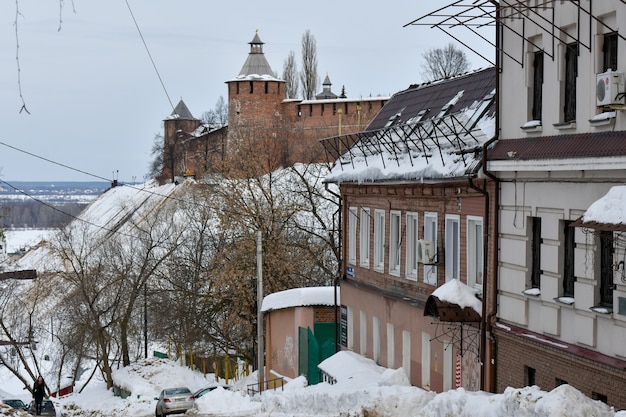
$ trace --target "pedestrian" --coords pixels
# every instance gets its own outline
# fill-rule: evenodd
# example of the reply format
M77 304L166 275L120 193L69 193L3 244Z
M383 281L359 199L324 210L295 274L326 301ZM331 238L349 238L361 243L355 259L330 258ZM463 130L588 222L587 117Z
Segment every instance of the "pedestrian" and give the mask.
M33 386L33 395L35 403L36 415L41 415L42 409L42 404L43 398L45 394L45 383L43 377L40 375L35 382Z

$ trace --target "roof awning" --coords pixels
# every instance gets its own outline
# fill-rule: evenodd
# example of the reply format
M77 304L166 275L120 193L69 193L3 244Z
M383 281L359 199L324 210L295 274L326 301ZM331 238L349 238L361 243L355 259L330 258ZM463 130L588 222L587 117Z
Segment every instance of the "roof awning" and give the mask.
M590 205L583 215L576 220L570 225L573 227L583 227L601 231L613 231L626 232L626 186L614 186L603 196Z
M446 322L481 322L481 317L475 309L471 307L462 307L455 303L448 301L443 301L431 294L427 299L424 311L424 316L429 316L437 318L441 321Z

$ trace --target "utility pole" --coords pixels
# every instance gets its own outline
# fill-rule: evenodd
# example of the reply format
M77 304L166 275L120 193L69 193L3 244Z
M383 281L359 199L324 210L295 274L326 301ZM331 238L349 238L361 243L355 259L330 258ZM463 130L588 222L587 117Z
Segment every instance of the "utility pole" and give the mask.
M263 322L262 303L263 297L262 274L262 235L260 229L257 233L257 344L258 366L258 374L259 390L263 392L264 380L264 351L263 328Z

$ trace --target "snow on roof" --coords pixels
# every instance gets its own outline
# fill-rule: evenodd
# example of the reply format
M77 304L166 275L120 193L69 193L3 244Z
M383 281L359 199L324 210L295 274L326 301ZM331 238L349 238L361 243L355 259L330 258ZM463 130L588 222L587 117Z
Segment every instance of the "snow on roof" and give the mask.
M335 288L331 286L327 287L317 287L295 288L271 294L264 297L261 310L264 312L294 307L312 306L316 305L321 306L335 306ZM340 304L339 293L339 289L337 286L337 304Z
M440 300L459 305L461 308L470 307L476 311L480 316L482 313L482 303L476 296L477 291L456 279L452 279L438 288L431 294Z
M607 194L590 205L582 217L583 222L594 222L608 224L626 224L626 185L615 186L610 189Z

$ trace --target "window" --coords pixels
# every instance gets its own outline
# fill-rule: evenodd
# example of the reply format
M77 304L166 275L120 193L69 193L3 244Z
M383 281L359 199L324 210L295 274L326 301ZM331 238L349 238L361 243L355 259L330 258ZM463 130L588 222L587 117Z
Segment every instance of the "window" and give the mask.
M367 354L367 317L365 311L361 310L360 313L360 322L359 320L360 328L360 354L365 355Z
M567 44L565 48L565 74L564 93L563 122L573 122L576 118L576 83L577 75L578 43Z
M374 215L374 268L379 271L384 272L384 265L385 221L385 211L377 209Z
M406 279L417 280L418 271L417 268L417 256L418 234L418 213L407 213L406 218Z
M483 283L484 258L483 237L483 221L482 217L468 216L467 221L467 281L469 286L473 286L482 289Z
M459 215L446 215L446 225L445 234L446 238L445 243L445 255L446 277L446 282L455 279L459 279L460 271L460 234Z
M249 83L249 92L251 95L254 91L254 83L255 82L251 81Z
M531 268L531 288L540 288L541 276L541 245L542 241L541 234L541 217L529 217L529 223L531 230L531 234L530 238L532 263Z
M265 94L268 94L269 90L269 82L266 81L265 84Z
M592 392L592 399L598 401L600 401L606 404L608 404L608 398L606 395L593 391Z
M360 265L363 267L369 268L370 258L370 208L362 208L360 218Z
M614 272L613 265L613 232L609 231L600 231L600 266L601 270L600 277L600 305L604 307L613 307L613 286L614 288L613 277Z
M617 33L604 34L604 40L602 48L603 56L603 72L610 70L616 71L617 69L618 37Z
M533 68L533 82L532 89L533 87L532 116L532 120L542 120L542 90L543 86L544 60L544 56L543 51L538 51L534 53Z
M525 386L531 386L536 385L536 372L535 368L525 366Z
M453 376L455 372L454 365L453 351L454 351L453 343L449 341L444 341L443 346L444 347L443 354L443 387L444 391L447 391L453 389Z
M437 213L433 212L429 212L424 214L424 240L432 241L436 252L437 250ZM431 265L424 265L424 282L428 284L435 285L437 284L437 268L435 264Z
M574 284L575 280L574 269L574 259L575 237L575 228L570 226L573 221L563 221L564 255L563 282L563 296L568 297L574 297Z
M357 207L350 207L348 214L348 263L352 264L356 264L356 238L357 216Z
M400 275L400 259L401 237L401 213L398 211L390 211L390 227L389 250L389 273L395 275Z
M422 356L421 360L422 374L422 387L426 389L430 389L430 365L431 347L430 336L427 332L422 332Z
M411 333L405 329L402 333L402 367L407 377L410 379L411 373Z
M372 323L373 351L373 360L378 364L380 364L380 323L378 317L373 317Z
M348 306L347 309L347 348L350 350L354 350L354 313L353 308Z
M395 368L394 361L395 363L395 358L394 333L395 333L394 329L394 325L391 323L387 323L387 359L386 368Z

